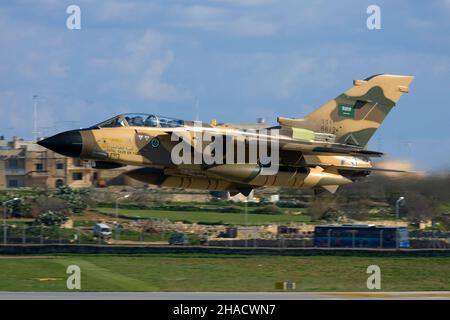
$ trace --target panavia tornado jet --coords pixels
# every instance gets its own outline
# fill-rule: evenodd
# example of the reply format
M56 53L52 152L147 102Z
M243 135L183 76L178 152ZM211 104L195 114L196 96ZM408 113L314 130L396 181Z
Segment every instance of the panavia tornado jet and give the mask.
M334 193L339 186L351 183L368 175L374 170L386 170L372 166L371 158L383 156L380 152L368 150L367 143L402 95L407 92L414 77L398 75L380 74L361 80L355 80L352 87L303 118L293 118L277 117L278 125L247 124L204 123L176 119L149 114L122 114L88 128L63 132L42 140L38 144L63 155L92 161L94 169L110 169L128 165L140 167L126 172L129 176L145 183L167 187L189 189L220 190L247 195L254 189L267 186L274 187L311 188L318 192L325 190Z

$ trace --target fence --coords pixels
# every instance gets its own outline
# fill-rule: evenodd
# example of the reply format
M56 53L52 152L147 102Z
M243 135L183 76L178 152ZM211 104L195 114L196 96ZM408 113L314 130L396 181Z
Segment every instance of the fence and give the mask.
M111 237L99 237L94 235L92 228L86 227L81 227L69 229L54 227L39 226L19 225L2 225L0 228L0 244L8 245L9 244L98 244L123 244L123 242L148 242L167 242L171 233L154 233L139 231L122 230L121 228L114 229Z
M9 245L18 244L22 245L31 244L39 244L43 245L52 244L70 244L79 245L84 244L133 245L168 245L172 232L146 232L143 230L135 230L123 229L119 227L113 228L111 237L106 238L94 236L92 227L77 227L70 229L55 227L38 226L21 224L23 225L2 225L0 229L0 244ZM261 239L253 237L245 239L233 238L214 238L201 236L194 234L187 234L188 238L186 245L199 245L219 247L270 248L314 248L314 242L312 236L285 236L281 235L275 239ZM417 249L439 249L450 248L450 232L429 231L423 232L418 232L412 231L410 234L410 247ZM353 242L348 248L369 248L363 243L357 243ZM333 244L328 247L335 247ZM382 245L378 248L383 249Z
M25 225L13 226L8 225L8 226L3 225L0 231L0 240L2 244L52 244L57 243L62 244L77 243L81 243L81 235L80 230L74 229L63 229L55 227L55 228L40 226L29 226Z

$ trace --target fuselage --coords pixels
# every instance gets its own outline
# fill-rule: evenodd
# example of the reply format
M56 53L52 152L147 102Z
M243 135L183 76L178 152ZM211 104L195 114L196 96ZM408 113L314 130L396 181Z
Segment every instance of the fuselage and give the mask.
M382 152L367 150L368 142L403 94L407 93L414 77L405 75L377 74L361 80L355 80L350 88L324 104L302 118L277 117L278 125L273 127L259 125L203 124L147 114L124 114L112 118L87 129L64 132L40 141L43 146L65 155L94 161L94 167L105 169L128 165L143 167L129 172L130 177L153 184L172 187L217 190L247 190L258 187L267 186L324 189L333 192L340 186L364 177L374 170L400 172L392 169L373 168L369 158L382 156Z
M323 136L307 130L295 130L278 126L261 130L245 129L224 124L220 125L203 124L148 115L121 115L89 128L64 132L38 142L43 146L65 155L93 161L95 168L106 169L128 165L145 167L128 172L131 177L148 183L171 187L216 190L236 190L268 186L300 188L315 188L331 186L339 186L350 183L356 178L369 174L364 169L371 169L370 161L362 157L342 155L330 155L313 152L318 144L327 143L326 139L331 139L330 135ZM269 148L272 156L276 150L280 154L275 160L276 170L270 173L264 172L265 166L261 164L260 144L277 140L276 149L272 144ZM224 137L221 145L223 157L212 163L201 157L197 157L198 153L204 153L213 141L217 143L217 137ZM181 136L189 147L183 151L193 149L188 163L178 163L174 160L175 152L181 142ZM290 146L301 142L301 152ZM256 147L256 157L251 154L253 140ZM243 148L245 154L239 158L239 145ZM151 117L155 117L154 121L147 120ZM314 137L319 137L320 141L315 141ZM234 154L228 159L230 151Z

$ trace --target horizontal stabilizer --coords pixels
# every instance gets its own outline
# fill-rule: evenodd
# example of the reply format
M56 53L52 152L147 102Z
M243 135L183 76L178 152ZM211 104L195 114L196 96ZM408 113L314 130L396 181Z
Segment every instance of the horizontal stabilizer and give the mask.
M411 173L411 171L400 170L396 169L381 168L377 167L362 167L342 166L337 166L332 164L318 163L308 163L309 168L310 167L317 167L315 166L334 168L332 169L339 170L362 171L376 171L383 172L404 173Z
M410 173L409 171L394 169L381 168L375 167L373 167L368 170L373 171L388 172L405 173Z

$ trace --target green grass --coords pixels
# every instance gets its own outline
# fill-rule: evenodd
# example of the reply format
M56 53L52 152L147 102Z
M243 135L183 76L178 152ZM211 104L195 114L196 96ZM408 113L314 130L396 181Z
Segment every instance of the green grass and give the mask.
M146 218L167 219L171 221L184 221L194 223L200 222L222 224L245 224L245 213L230 213L212 212L172 211L141 209L119 209L119 214L125 216L137 218ZM311 221L310 216L303 214L299 215L295 215L287 213L281 214L254 214L249 208L248 215L248 223L251 225L255 225L277 223L282 223L297 222L308 223ZM102 213L115 214L115 208L97 208L98 211ZM301 208L294 211L301 211Z
M305 257L283 256L256 256L197 254L153 254L139 256L85 255L6 257L0 257L0 291L66 291L66 267L73 264L81 267L81 282L83 291L275 291L275 282L288 280L296 282L298 291L367 291L366 285L367 277L366 270L368 266L374 264L380 266L382 274L382 291L450 290L450 258L422 257L333 257L319 256ZM54 278L49 281L39 281L48 278Z

